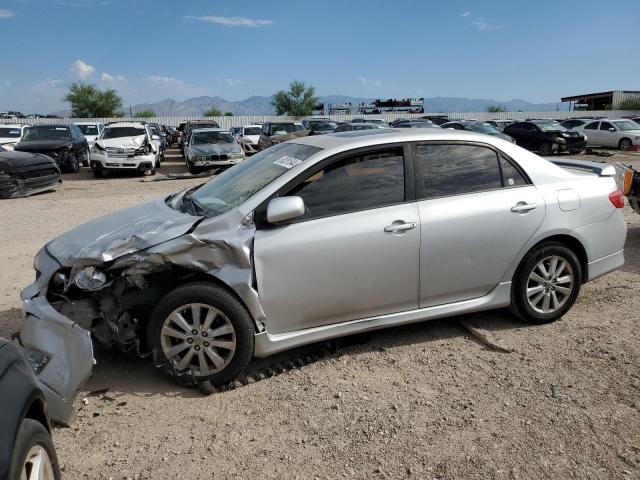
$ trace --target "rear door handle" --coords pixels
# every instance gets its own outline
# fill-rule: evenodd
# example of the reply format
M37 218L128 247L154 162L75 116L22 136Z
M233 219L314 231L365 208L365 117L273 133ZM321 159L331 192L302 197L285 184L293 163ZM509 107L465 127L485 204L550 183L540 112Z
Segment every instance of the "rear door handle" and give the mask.
M394 223L390 225L385 227L384 230L385 232L390 233L400 232L410 230L416 228L417 224L413 222L409 222L411 223Z
M518 202L516 205L511 208L511 211L515 213L521 213L530 211L538 207L536 203L532 203Z

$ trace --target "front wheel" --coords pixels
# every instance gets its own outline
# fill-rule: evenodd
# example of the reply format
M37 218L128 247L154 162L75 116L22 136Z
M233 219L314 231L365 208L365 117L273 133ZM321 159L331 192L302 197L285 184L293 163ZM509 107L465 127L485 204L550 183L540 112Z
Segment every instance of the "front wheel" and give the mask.
M234 379L247 365L253 356L254 350L254 330L252 320L247 310L234 296L224 289L213 284L202 282L196 282L176 288L163 298L154 309L149 320L148 333L148 342L154 352L156 364L171 375L193 384L197 384L208 381L215 386L221 386Z
M631 149L632 145L632 144L631 140L624 138L620 140L619 145L619 149L622 151L627 151Z
M551 155L553 152L553 148L551 143L547 142L543 142L540 146L540 153L543 155Z
M75 154L70 154L70 155L66 162L64 166L64 171L68 173L75 173L79 172L80 168L80 165L76 154L74 153Z
M553 322L561 317L572 307L578 295L582 281L582 274L580 262L572 250L559 243L548 243L540 246L527 254L518 269L514 278L511 295L511 312L526 322L540 324Z
M14 480L60 480L61 475L55 449L50 434L40 422L27 418L22 421L16 437L9 479Z

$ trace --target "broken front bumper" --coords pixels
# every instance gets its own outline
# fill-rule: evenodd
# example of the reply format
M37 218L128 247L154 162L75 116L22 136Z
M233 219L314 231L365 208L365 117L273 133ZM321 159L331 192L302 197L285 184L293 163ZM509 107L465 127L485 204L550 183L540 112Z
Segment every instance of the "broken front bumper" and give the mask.
M24 289L21 294L24 306L25 316L19 336L19 342L25 348L27 357L34 368L44 391L50 416L56 422L68 424L72 417L74 399L77 391L90 376L94 362L93 357L92 343L89 332L56 311L49 303L45 295L50 279L61 266L43 248L36 257L37 280Z

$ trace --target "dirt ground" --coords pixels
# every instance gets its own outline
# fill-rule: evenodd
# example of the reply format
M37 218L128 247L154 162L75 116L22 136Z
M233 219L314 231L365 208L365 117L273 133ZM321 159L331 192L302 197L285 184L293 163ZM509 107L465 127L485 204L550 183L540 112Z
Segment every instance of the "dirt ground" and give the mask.
M54 438L65 478L128 479L193 478L316 478L539 479L640 479L640 346L637 326L640 319L640 217L626 207L624 213L629 225L625 267L584 287L575 306L559 323L542 326L525 326L502 311L465 316L493 333L512 353L494 352L476 341L455 318L382 331L309 365L233 390L204 397L194 390L182 388L154 370L150 361L114 352L98 352L94 375L76 400L77 418L71 428L55 429ZM54 193L0 202L0 335L5 337L19 329L21 318L19 291L31 282L33 255L46 241L76 225L110 211L202 182L196 179L145 183L136 178L118 176L96 181L86 168L79 174L64 176L64 186ZM170 156L161 171L185 171L179 158ZM640 155L617 155L605 161L622 161L640 167ZM87 396L88 391L109 388L107 395Z

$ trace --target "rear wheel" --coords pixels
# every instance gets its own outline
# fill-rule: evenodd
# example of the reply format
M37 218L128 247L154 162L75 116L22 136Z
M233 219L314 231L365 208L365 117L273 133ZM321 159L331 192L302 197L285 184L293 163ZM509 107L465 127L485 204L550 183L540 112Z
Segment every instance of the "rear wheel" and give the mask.
M563 316L573 305L579 292L582 281L582 274L580 262L574 252L565 246L556 242L543 244L527 254L518 269L514 278L511 296L511 311L517 316L526 322L539 324L552 322Z
M27 418L22 421L15 442L11 465L12 470L9 479L14 480L60 480L61 476L54 446L49 432L40 422Z
M155 353L156 362L162 369L175 377L194 384L209 381L215 386L223 385L232 380L245 368L253 356L254 348L254 332L252 319L243 305L225 289L206 282L196 282L176 288L163 298L154 309L150 318L148 330L148 341Z
M632 145L632 144L631 140L624 138L620 140L619 145L619 149L622 151L627 151L631 149Z
M553 152L552 144L548 142L543 142L540 146L540 153L543 155L551 155Z

